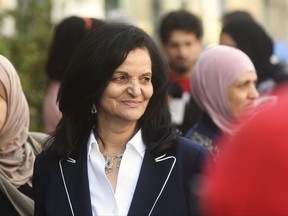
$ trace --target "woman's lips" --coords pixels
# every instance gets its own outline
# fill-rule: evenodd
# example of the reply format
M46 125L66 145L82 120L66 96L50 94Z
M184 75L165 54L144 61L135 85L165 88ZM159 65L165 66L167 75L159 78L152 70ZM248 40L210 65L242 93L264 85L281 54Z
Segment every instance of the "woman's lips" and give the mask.
M134 108L134 107L138 107L142 102L141 101L137 101L125 100L126 101L122 101L126 106Z

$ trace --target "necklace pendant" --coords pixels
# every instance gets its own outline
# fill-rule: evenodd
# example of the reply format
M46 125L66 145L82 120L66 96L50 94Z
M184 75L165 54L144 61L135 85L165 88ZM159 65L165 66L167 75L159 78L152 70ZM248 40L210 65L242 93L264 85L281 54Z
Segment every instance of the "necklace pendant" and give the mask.
M111 172L112 172L112 171L114 164L114 160L117 159L117 164L115 166L119 169L123 155L122 153L121 155L111 156L107 156L109 155L104 156L105 162L105 173L107 174Z
M115 158L116 157L105 156L105 172L106 174L111 172L113 167L113 162Z

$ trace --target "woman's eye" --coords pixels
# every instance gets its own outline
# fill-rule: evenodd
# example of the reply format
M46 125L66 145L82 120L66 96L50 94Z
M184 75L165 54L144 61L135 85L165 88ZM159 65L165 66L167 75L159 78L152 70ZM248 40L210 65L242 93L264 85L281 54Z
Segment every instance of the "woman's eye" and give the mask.
M145 82L146 81L150 81L150 77L144 77Z
M148 77L144 77L143 76L142 81L146 83L151 81L151 77L147 76Z
M122 80L126 80L126 77L125 76L121 76L117 79Z
M248 82L245 82L238 84L239 89L240 88L244 88L250 85L250 83Z
M127 81L127 77L125 76L117 76L119 77L114 77L112 80L116 82L123 82Z

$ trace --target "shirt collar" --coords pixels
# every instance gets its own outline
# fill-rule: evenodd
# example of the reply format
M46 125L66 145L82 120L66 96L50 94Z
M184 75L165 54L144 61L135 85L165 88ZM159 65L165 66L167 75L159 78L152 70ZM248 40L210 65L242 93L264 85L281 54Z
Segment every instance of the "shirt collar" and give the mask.
M137 133L129 140L127 145L126 148L131 146L135 148L135 149L142 158L144 157L146 147L143 141L141 129L139 129Z
M141 129L139 129L137 133L128 141L126 148L130 147L130 146L134 148L143 159L144 156L146 147L143 141ZM93 130L91 130L87 145L88 145L88 149L87 153L88 157L89 157L91 153L93 143L96 146L97 150L97 151L101 152L100 151L97 140L96 139Z
M88 149L87 154L89 159L90 153L91 155L92 146L94 143L95 145L98 150L99 151L100 151L99 148L96 138L95 138L93 130L91 130L87 145Z

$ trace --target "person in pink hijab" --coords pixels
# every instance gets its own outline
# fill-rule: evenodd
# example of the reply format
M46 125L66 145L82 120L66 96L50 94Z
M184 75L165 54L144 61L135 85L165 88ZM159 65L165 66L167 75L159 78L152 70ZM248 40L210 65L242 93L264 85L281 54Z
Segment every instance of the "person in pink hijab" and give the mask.
M0 56L0 215L33 215L33 211L34 207L32 191L32 184L33 166L36 154L40 152L41 148L39 141L45 138L45 134L37 133L29 133L29 109L27 101L22 89L20 81L17 73L13 66L8 59L1 55Z
M192 73L191 82L192 95L199 106L204 111L202 116L196 125L191 128L185 136L208 148L213 155L217 155L219 150L219 146L215 145L215 139L221 134L232 134L235 130L236 126L244 116L253 110L255 101L259 96L259 95L256 89L257 75L253 63L245 53L236 48L223 45L217 45L207 49L202 53L197 61Z
M283 86L277 93L278 97L276 103L263 109L247 121L243 125L232 138L220 140L223 144L218 160L214 163L209 164L210 175L202 179L200 190L201 204L204 216L230 216L234 215L243 216L247 215L268 216L276 215L281 216L288 215L287 195L288 193L288 156L288 138L287 134L288 114L287 110L288 104L288 90L287 86Z

